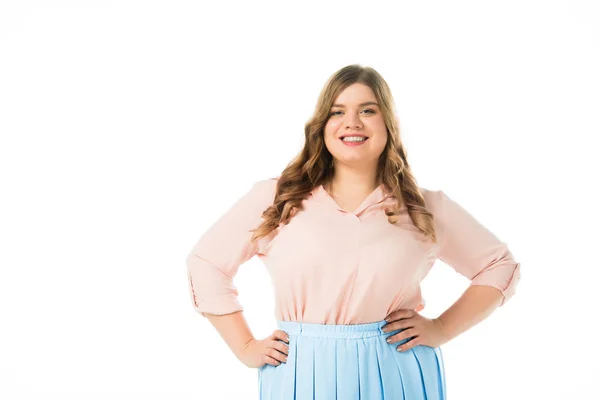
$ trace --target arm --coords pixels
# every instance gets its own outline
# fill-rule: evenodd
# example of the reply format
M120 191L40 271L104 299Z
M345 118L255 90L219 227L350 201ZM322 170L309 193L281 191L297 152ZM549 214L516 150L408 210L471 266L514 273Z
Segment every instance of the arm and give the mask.
M438 317L434 319L439 322L446 341L449 341L477 324L486 318L500 305L503 296L499 290L493 287L487 286L477 285L468 287L458 300L449 308Z
M232 313L223 315L207 314L204 316L209 319L209 320L237 358L241 360L241 355L243 350L249 342L255 339L251 331L243 314L243 311L242 311Z
M258 253L260 240L251 244L252 231L261 223L263 211L273 203L276 180L269 179L256 182L248 192L238 200L201 236L188 255L186 261L189 291L195 310L210 321L234 353L239 358L240 351L253 337L243 315L243 308L238 299L238 292L233 280L240 266Z
M440 324L447 340L452 339L488 317L496 308L503 305L514 295L516 287L520 279L520 264L513 257L506 243L503 242L462 207L446 195L443 191L438 190L432 206L438 239L438 258L453 268L459 273L471 280L471 284L456 302L436 319Z

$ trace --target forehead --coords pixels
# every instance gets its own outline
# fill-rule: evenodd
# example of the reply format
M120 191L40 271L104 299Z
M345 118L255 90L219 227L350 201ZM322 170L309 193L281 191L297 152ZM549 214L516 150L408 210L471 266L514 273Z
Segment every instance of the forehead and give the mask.
M355 105L360 107L368 105L378 105L377 100L373 92L369 86L359 83L355 83L346 88L337 96L332 105L332 107L342 107Z

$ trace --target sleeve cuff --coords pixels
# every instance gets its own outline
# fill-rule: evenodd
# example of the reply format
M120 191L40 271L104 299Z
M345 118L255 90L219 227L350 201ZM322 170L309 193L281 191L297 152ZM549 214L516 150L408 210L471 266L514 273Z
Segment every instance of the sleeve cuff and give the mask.
M499 306L500 307L504 305L514 294L521 277L521 267L520 263L517 263L507 284L503 284L493 277L484 273L474 278L471 282L471 286L477 285L488 286L494 287L501 291L503 297L502 301Z
M231 295L222 296L214 299L208 300L198 300L194 303L194 307L196 311L200 313L204 317L206 317L206 313L210 314L219 315L223 315L233 313L239 311L243 311L243 308L238 299L236 295L230 294Z

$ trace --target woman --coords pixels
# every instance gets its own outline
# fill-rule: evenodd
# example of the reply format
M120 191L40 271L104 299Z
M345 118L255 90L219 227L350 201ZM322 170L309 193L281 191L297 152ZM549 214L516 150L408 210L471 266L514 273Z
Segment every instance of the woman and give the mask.
M446 399L445 373L440 346L481 321L513 295L520 276L520 267L505 244L442 191L420 188L413 177L399 134L390 88L374 69L350 64L333 74L321 92L314 116L305 126L305 147L277 178L259 180L201 237L187 258L189 285L195 309L209 319L242 363L258 369L260 399ZM277 329L265 339L255 339L245 321L233 278L240 266L256 254L269 270L275 292ZM420 291L420 283L438 258L472 281L462 297L437 318L429 319L419 314L425 304Z

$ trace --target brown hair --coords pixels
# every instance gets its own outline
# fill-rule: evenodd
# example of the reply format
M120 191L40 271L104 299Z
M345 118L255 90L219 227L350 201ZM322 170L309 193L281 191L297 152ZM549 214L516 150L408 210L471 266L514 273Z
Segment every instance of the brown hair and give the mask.
M262 213L263 221L253 232L252 241L269 234L281 224L288 224L296 211L302 207L302 200L316 187L328 181L333 177L332 156L325 146L324 137L324 128L330 115L330 109L337 96L347 87L354 83L361 83L370 87L378 101L388 132L387 143L379 159L377 175L378 182L384 183L389 192L397 199L396 208L385 210L389 223L393 224L399 219L398 215L404 202L412 222L426 237L430 237L433 242L437 242L433 221L433 216L425 207L425 201L408 164L406 152L401 141L392 94L389 87L381 75L371 67L364 67L358 64L353 64L341 68L329 78L320 93L313 116L305 123L305 143L303 149L286 167L278 178L273 204Z

